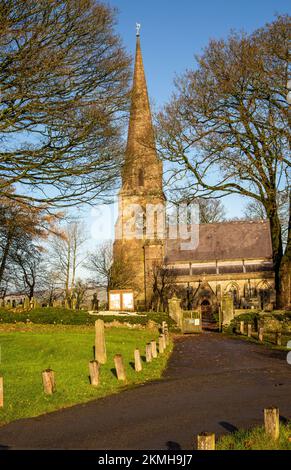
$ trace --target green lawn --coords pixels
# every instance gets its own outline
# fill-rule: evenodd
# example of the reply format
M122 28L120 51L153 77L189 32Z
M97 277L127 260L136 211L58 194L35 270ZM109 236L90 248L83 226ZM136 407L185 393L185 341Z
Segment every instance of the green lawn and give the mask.
M118 392L123 388L147 381L160 378L172 348L172 342L168 347L167 351L152 362L148 364L143 361L143 372L136 373L132 366L134 360L133 356L135 347L140 348L141 355L145 356L145 345L152 339L158 339L158 330L119 328L105 328L108 362L101 367L100 380L100 385L94 388L89 384L88 371L88 362L93 359L94 326L28 325L0 325L0 341L1 353L0 374L4 379L4 408L0 409L0 425L19 418L35 416L44 413ZM42 387L41 371L49 367L55 371L56 387L57 391L51 396L44 395ZM114 355L119 353L123 355L127 378L127 383L119 382L114 374Z
M257 427L248 431L240 430L232 434L221 437L216 444L216 449L219 450L291 450L291 424L285 424L287 425L280 424L280 435L278 440L276 441L271 440L265 432L263 427Z

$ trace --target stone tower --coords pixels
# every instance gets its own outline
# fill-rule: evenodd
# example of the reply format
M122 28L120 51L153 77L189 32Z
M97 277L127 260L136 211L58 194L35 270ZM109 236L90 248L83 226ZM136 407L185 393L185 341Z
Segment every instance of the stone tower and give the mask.
M116 227L114 247L114 257L115 261L122 255L133 274L134 281L132 286L136 294L136 307L145 308L150 304L152 286L151 269L153 262L162 263L164 256L164 247L163 243L165 228L165 198L162 185L162 164L157 155L149 101L141 51L139 32L137 33L135 62L127 143L122 174L122 185L119 195L119 212ZM129 288L127 284L124 288Z

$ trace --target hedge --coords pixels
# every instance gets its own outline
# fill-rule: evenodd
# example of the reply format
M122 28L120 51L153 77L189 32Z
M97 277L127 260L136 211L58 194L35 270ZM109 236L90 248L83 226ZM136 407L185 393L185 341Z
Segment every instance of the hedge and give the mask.
M107 322L117 321L121 323L128 323L133 324L146 325L150 319L161 326L162 321L167 321L169 327L173 327L176 323L165 313L148 312L133 316L116 316L90 315L87 311L79 310L71 310L63 308L43 307L24 312L15 312L5 309L0 309L0 323L16 323L20 322L25 323L29 322L39 324L52 324L75 325L93 325L95 321L99 318Z

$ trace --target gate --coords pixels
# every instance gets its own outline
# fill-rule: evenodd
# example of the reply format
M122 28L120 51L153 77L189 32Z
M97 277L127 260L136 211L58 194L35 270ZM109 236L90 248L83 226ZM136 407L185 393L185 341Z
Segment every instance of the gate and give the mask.
M201 316L200 312L196 311L187 310L183 310L183 316L182 323L181 327L182 333L200 333L202 330L202 325Z
M200 309L201 307L201 317L202 329L207 330L211 330L213 331L219 329L219 324L213 312L212 306L210 304L208 300L204 300L201 304Z

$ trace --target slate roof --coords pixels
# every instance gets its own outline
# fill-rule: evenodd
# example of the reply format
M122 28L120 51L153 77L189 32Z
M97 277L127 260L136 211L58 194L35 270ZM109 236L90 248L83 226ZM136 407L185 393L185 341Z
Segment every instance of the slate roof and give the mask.
M269 221L264 220L260 221L236 221L206 224L199 224L199 243L196 249L192 250L181 250L181 241L185 243L185 240L174 239L166 241L166 250L165 254L166 262L191 261L205 261L224 260L272 258L272 250Z

